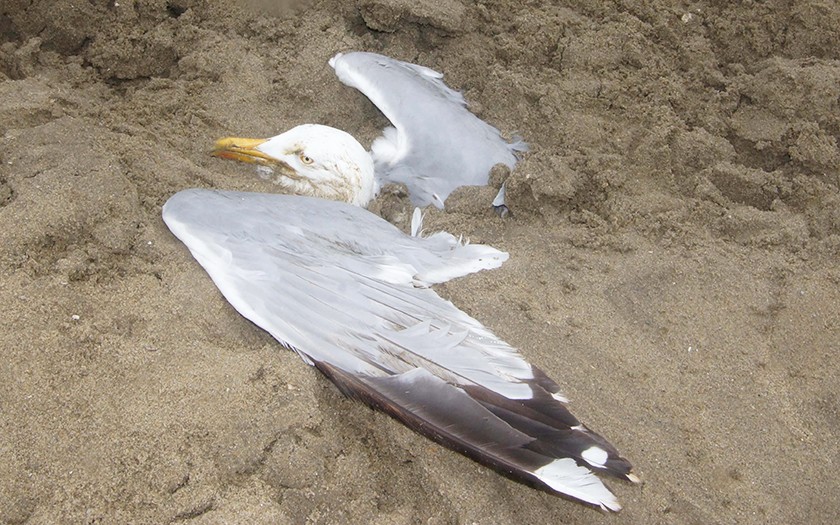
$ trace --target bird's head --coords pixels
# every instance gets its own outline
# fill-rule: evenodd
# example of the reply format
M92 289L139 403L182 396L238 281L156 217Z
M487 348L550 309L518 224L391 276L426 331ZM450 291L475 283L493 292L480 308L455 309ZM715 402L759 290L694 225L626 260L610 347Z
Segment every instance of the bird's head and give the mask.
M224 138L217 141L213 151L214 156L257 164L270 170L276 183L289 193L342 201L365 207L375 195L374 165L371 157L358 141L346 132L331 127L304 123L270 139Z

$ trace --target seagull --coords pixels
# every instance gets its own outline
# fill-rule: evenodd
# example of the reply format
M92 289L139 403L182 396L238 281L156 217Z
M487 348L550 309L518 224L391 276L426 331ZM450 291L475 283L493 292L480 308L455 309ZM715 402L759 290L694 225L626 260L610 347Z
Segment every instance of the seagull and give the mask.
M478 118L467 109L467 103L462 95L446 86L441 73L426 67L397 60L380 54L365 52L336 53L328 62L341 82L362 92L388 118L392 125L384 129L382 135L373 141L370 153L379 186L389 183L401 183L406 185L412 205L423 207L431 204L443 209L445 200L454 189L466 185L487 185L491 168L498 163L513 169L517 162L517 152L527 151L527 145L519 139L510 144L502 138L499 130ZM217 143L217 155L231 157L231 147L256 148L273 139L258 139L230 137ZM267 155L240 159L254 162L270 170L274 168L268 146L261 150ZM493 203L493 207L501 214L505 211L503 186Z
M233 308L331 379L344 394L385 412L417 432L511 478L610 511L621 510L619 501L594 472L637 482L631 466L607 440L581 423L570 411L557 383L479 322L433 292L430 286L475 272L498 268L509 255L490 246L466 243L446 232L424 235L419 209L415 210L409 235L364 208L375 195L374 161L349 133L326 126L306 123L256 145L227 144L229 158L270 163L285 194L265 194L189 188L173 195L162 208L163 219L173 234L185 244Z

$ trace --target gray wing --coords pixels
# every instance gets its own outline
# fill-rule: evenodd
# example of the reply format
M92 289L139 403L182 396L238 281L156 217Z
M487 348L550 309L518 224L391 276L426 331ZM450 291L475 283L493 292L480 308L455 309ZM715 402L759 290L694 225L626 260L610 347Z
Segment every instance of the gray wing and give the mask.
M444 85L441 74L427 68L373 53L352 52L336 55L329 62L341 82L357 89L367 96L392 123L374 143L371 148L378 176L382 181L404 183L408 188L413 203L421 207L432 203L441 208L446 198L455 188L465 185L487 185L490 169L496 164L501 163L513 168L517 161L515 152L527 149L522 141L510 144L501 138L499 131L470 113L462 96Z
M631 468L603 438L585 428L566 410L556 384L476 321L423 285L434 281L501 265L508 255L485 245L463 245L452 236L410 237L364 209L341 203L303 197L187 189L173 196L164 206L163 218L173 233L183 241L235 309L327 375L345 392L383 410L419 432L507 474L607 508L620 508L615 499L588 467L627 476Z

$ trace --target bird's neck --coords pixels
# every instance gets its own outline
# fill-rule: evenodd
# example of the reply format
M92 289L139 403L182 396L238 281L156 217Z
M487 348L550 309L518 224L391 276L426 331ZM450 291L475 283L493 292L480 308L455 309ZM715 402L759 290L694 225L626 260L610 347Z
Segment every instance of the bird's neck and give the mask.
M309 186L309 191L295 191L295 193L302 194L307 194L326 199L347 202L354 205L362 207L366 207L375 196L375 183L372 174L369 178L365 177L356 179L348 178L334 179L315 186Z
M372 158L362 149L364 156L357 155L353 158L342 158L332 167L332 171L340 175L319 185L318 190L324 195L317 195L324 198L346 202L365 208L376 195L376 184L374 172L374 166Z
M371 176L362 181L362 183L354 198L350 203L358 206L365 207L373 200L377 192L377 187L373 173Z
M345 164L333 166L331 171L338 176L315 179L299 175L293 171L274 172L274 182L283 188L284 192L288 194L316 197L331 200L345 202L365 208L375 196L377 189L371 161L370 165Z

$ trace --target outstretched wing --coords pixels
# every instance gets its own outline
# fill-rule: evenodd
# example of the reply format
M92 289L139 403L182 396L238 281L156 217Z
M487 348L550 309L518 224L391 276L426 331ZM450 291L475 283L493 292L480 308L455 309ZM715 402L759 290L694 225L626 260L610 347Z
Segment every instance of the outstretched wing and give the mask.
M499 162L513 168L517 160L514 152L527 149L522 141L511 144L502 139L498 130L478 118L467 110L464 98L444 84L441 74L428 68L365 52L353 52L337 55L329 61L340 81L359 90L369 98L392 123L374 143L371 148L378 176L384 181L403 183L407 186L413 203L421 207L432 203L441 208L446 198L455 188L465 185L487 185L490 169Z
M424 286L502 264L508 254L483 245L464 245L448 234L412 238L366 210L342 203L304 197L186 189L172 197L163 208L165 223L188 247L225 296L238 311L331 378L346 393L381 409L420 433L518 480L534 483L600 507L619 510L618 502L590 469L633 479L628 462L603 438L585 428L566 408L557 384L475 320Z

